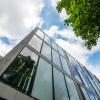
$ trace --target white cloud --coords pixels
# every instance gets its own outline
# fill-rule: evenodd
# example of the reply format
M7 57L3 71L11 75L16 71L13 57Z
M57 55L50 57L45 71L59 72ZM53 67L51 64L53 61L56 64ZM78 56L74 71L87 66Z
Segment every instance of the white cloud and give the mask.
M58 1L62 1L60 0L51 0L51 4L54 9L56 8Z
M59 16L61 20L61 21L65 21L64 20L69 18L69 15L67 15L65 9L63 8L61 12L60 14L59 12Z
M61 12L62 13L58 13L59 16L61 21L63 21L68 18L69 18L69 15L67 15L65 9L63 8ZM56 7L58 2L62 0L51 0L51 4L52 6L56 11L57 13Z
M15 44L19 42L22 39L37 25L41 25L41 23L43 23L42 19L43 20L40 16L42 9L44 6L44 1L42 0L0 0L0 37L5 36L12 39L17 39L17 40ZM0 54L4 55L5 54L14 46L6 45L4 43L0 43Z
M59 27L55 25L52 26L52 28L51 26L49 30L44 30L45 33L50 37L51 37L58 32Z
M32 26L34 25L34 26L38 24L39 24L40 20L42 20L42 17L41 19L40 14L44 5L43 2L43 0L35 0L37 1L31 0L16 0L18 1L14 0L0 0L0 35L6 35L14 38L15 37L19 37L19 35L22 35L30 31ZM4 32L5 30L5 34Z

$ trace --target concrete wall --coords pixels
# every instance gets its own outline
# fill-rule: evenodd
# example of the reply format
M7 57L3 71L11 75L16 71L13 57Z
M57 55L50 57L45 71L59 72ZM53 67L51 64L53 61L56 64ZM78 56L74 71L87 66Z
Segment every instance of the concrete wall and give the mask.
M5 83L0 82L0 97L1 97L8 100L35 100L35 99L24 94L12 88L7 85L3 84Z

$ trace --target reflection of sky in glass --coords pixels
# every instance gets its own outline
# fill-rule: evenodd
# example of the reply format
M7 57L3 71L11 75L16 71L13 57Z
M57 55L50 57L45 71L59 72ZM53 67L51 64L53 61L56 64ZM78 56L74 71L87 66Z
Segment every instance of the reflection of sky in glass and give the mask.
M69 75L70 73L68 66L68 65L65 58L64 57L60 55L61 60L63 68Z
M44 37L44 33L39 30L35 33L39 36L39 37L43 39Z
M43 45L41 53L49 59L51 60L51 47L46 44L47 43L43 43Z
M42 40L40 39L35 35L36 36L33 36L31 40L30 40L28 44L32 47L38 51L40 51L41 46L42 44Z
M66 76L65 77L67 84L69 92L70 98L72 100L79 100L78 94L75 86L73 80L72 80Z
M33 88L32 95L33 96L39 99L40 100L52 100L53 99L52 94L52 68L50 64L41 59L40 58L39 64L36 75L34 84Z
M63 55L64 57L64 52L62 48L58 46L59 53Z
M81 88L83 93L86 99L86 100L90 100L85 89L82 87Z
M88 91L87 93L90 99L92 100L96 100L92 93L91 93Z
M45 35L44 41L48 43L50 46L51 44L50 38L49 38Z
M56 51L52 49L52 52L53 62L59 66L60 67L61 67L60 58L59 60L59 55Z
M27 48L25 47L20 54L22 54L24 56L30 56L32 60L37 61L38 57L36 54Z
M54 82L55 96L55 100L69 100L68 95L66 88L65 82L63 74L59 71L57 69L53 68L54 69L53 73L54 71Z
M52 47L57 50L58 50L57 47L56 43L53 41L52 42Z

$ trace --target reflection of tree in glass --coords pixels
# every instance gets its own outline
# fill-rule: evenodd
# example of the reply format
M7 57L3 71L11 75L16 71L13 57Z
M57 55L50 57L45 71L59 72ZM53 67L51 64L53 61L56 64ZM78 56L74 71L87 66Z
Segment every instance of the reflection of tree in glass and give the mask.
M3 75L3 80L5 80L13 85L18 87L19 88L24 90L27 91L31 81L31 76L33 75L35 67L35 61L31 60L31 57L29 56L26 57L20 54L20 55L17 56L15 60L14 60L6 71Z

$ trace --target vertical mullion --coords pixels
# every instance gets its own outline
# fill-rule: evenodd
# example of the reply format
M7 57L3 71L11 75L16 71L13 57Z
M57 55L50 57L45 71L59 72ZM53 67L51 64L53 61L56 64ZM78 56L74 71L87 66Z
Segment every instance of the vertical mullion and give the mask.
M53 69L53 65L52 67L52 86L53 96L53 100L55 100L55 96L54 83L54 76ZM52 49L53 49L52 46L52 40L51 43L51 62L53 62Z
M69 100L70 100L70 97L67 84L64 73L63 72L64 82L65 80L65 85L66 87ZM59 54L59 57L62 69L63 70L64 70L63 67L60 56L60 52ZM58 53L59 51L58 47L57 45Z

